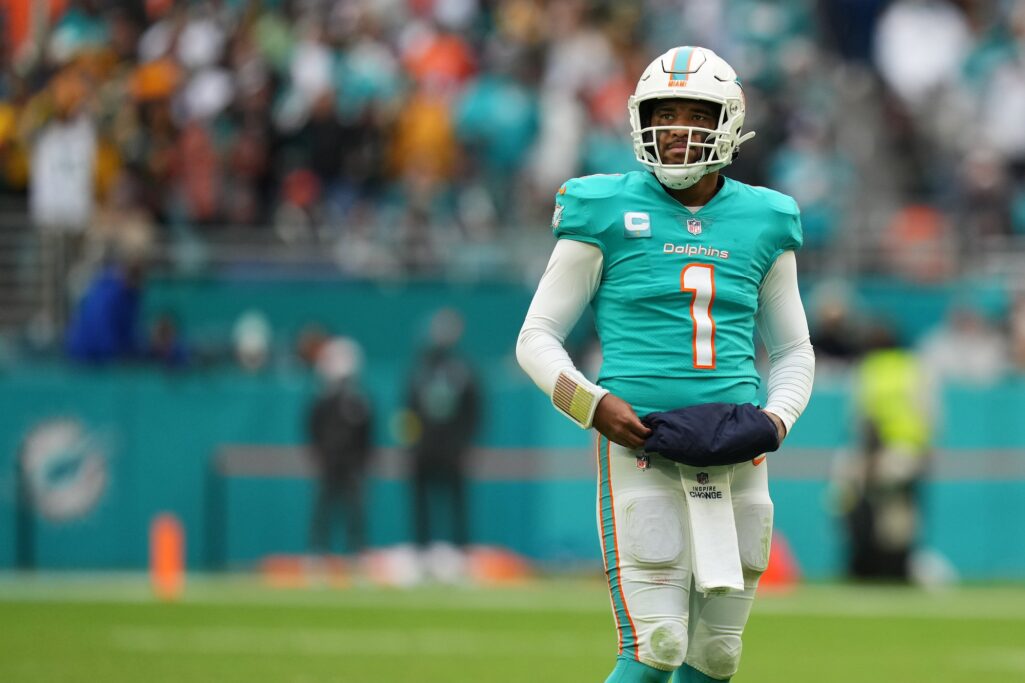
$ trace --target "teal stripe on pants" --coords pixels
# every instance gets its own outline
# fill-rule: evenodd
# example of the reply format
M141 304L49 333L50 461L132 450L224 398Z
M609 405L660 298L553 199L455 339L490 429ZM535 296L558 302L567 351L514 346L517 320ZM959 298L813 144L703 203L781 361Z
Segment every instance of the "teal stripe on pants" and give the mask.
M608 582L620 638L620 653L637 660L637 641L636 632L632 623L622 591L620 565L615 532L614 497L611 481L610 442L605 437L598 437L598 465L600 476L600 500L602 541Z

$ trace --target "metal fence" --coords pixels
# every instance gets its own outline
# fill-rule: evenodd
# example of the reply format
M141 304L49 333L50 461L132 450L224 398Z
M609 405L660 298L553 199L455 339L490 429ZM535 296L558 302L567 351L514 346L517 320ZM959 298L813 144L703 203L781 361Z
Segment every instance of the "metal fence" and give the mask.
M502 229L491 240L479 241L448 237L436 240L427 250L415 251L390 241L390 235L340 230L293 240L268 227L217 228L179 232L174 238L164 232L146 252L150 270L163 277L213 276L254 279L364 279L386 281L418 279L477 282L520 282L531 288L543 272L553 240L545 225ZM20 331L51 339L65 327L74 302L81 295L103 254L103 249L77 235L43 233L34 229L25 213L0 211L0 331ZM886 219L882 209L862 211L857 224L844 227L826 249L805 249L798 258L802 277L847 279L883 275L907 276L902 270L908 263L921 269L908 283L937 281L967 276L997 279L1010 288L1025 285L1025 236L991 236L975 245L970 253L963 253L955 242L916 246L896 255L880 236ZM931 278L928 267L931 262L946 264L944 271Z
M57 246L46 248L39 233L31 229L25 216L16 214L0 214L0 329L24 329L33 324L44 325L56 322L61 313L57 308L55 282L65 280L66 264L57 264L58 252Z

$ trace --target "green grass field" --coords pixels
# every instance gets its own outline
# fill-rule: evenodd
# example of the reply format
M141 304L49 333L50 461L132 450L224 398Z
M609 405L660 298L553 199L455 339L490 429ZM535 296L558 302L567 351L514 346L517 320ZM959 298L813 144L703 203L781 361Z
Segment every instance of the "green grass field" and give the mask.
M81 575L31 578L0 574L0 680L4 683L238 682L327 683L601 683L612 666L615 641L606 591L599 581L550 580L513 588L426 587L406 590L372 588L272 589L245 578L192 578L182 601L164 605L152 599L144 578ZM735 683L940 683L1025 681L1025 586L960 588L938 593L899 589L812 585L784 595L761 595L748 628L743 663Z

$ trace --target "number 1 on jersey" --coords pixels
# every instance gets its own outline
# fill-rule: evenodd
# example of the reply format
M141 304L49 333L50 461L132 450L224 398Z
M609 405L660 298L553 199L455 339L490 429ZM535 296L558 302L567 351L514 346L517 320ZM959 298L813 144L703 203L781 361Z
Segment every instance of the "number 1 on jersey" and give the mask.
M707 264L690 264L680 272L681 290L692 294L690 312L693 323L693 364L696 369L715 369L716 365L715 336L716 326L711 314L711 309L715 297L714 266Z

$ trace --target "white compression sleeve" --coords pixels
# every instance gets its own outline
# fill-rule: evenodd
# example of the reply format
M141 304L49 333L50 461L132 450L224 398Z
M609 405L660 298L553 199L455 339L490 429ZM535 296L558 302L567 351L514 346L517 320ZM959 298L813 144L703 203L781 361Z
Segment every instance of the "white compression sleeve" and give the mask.
M516 351L518 362L531 379L550 397L557 408L583 428L589 428L597 403L607 392L585 378L575 367L563 345L566 338L594 295L602 274L603 252L594 245L568 239L559 239L556 244L533 299L518 337Z
M796 257L793 251L784 251L777 259L766 276L759 291L759 301L756 324L769 356L768 398L765 409L781 418L788 433L808 403L813 385L815 360L806 317L798 287Z

